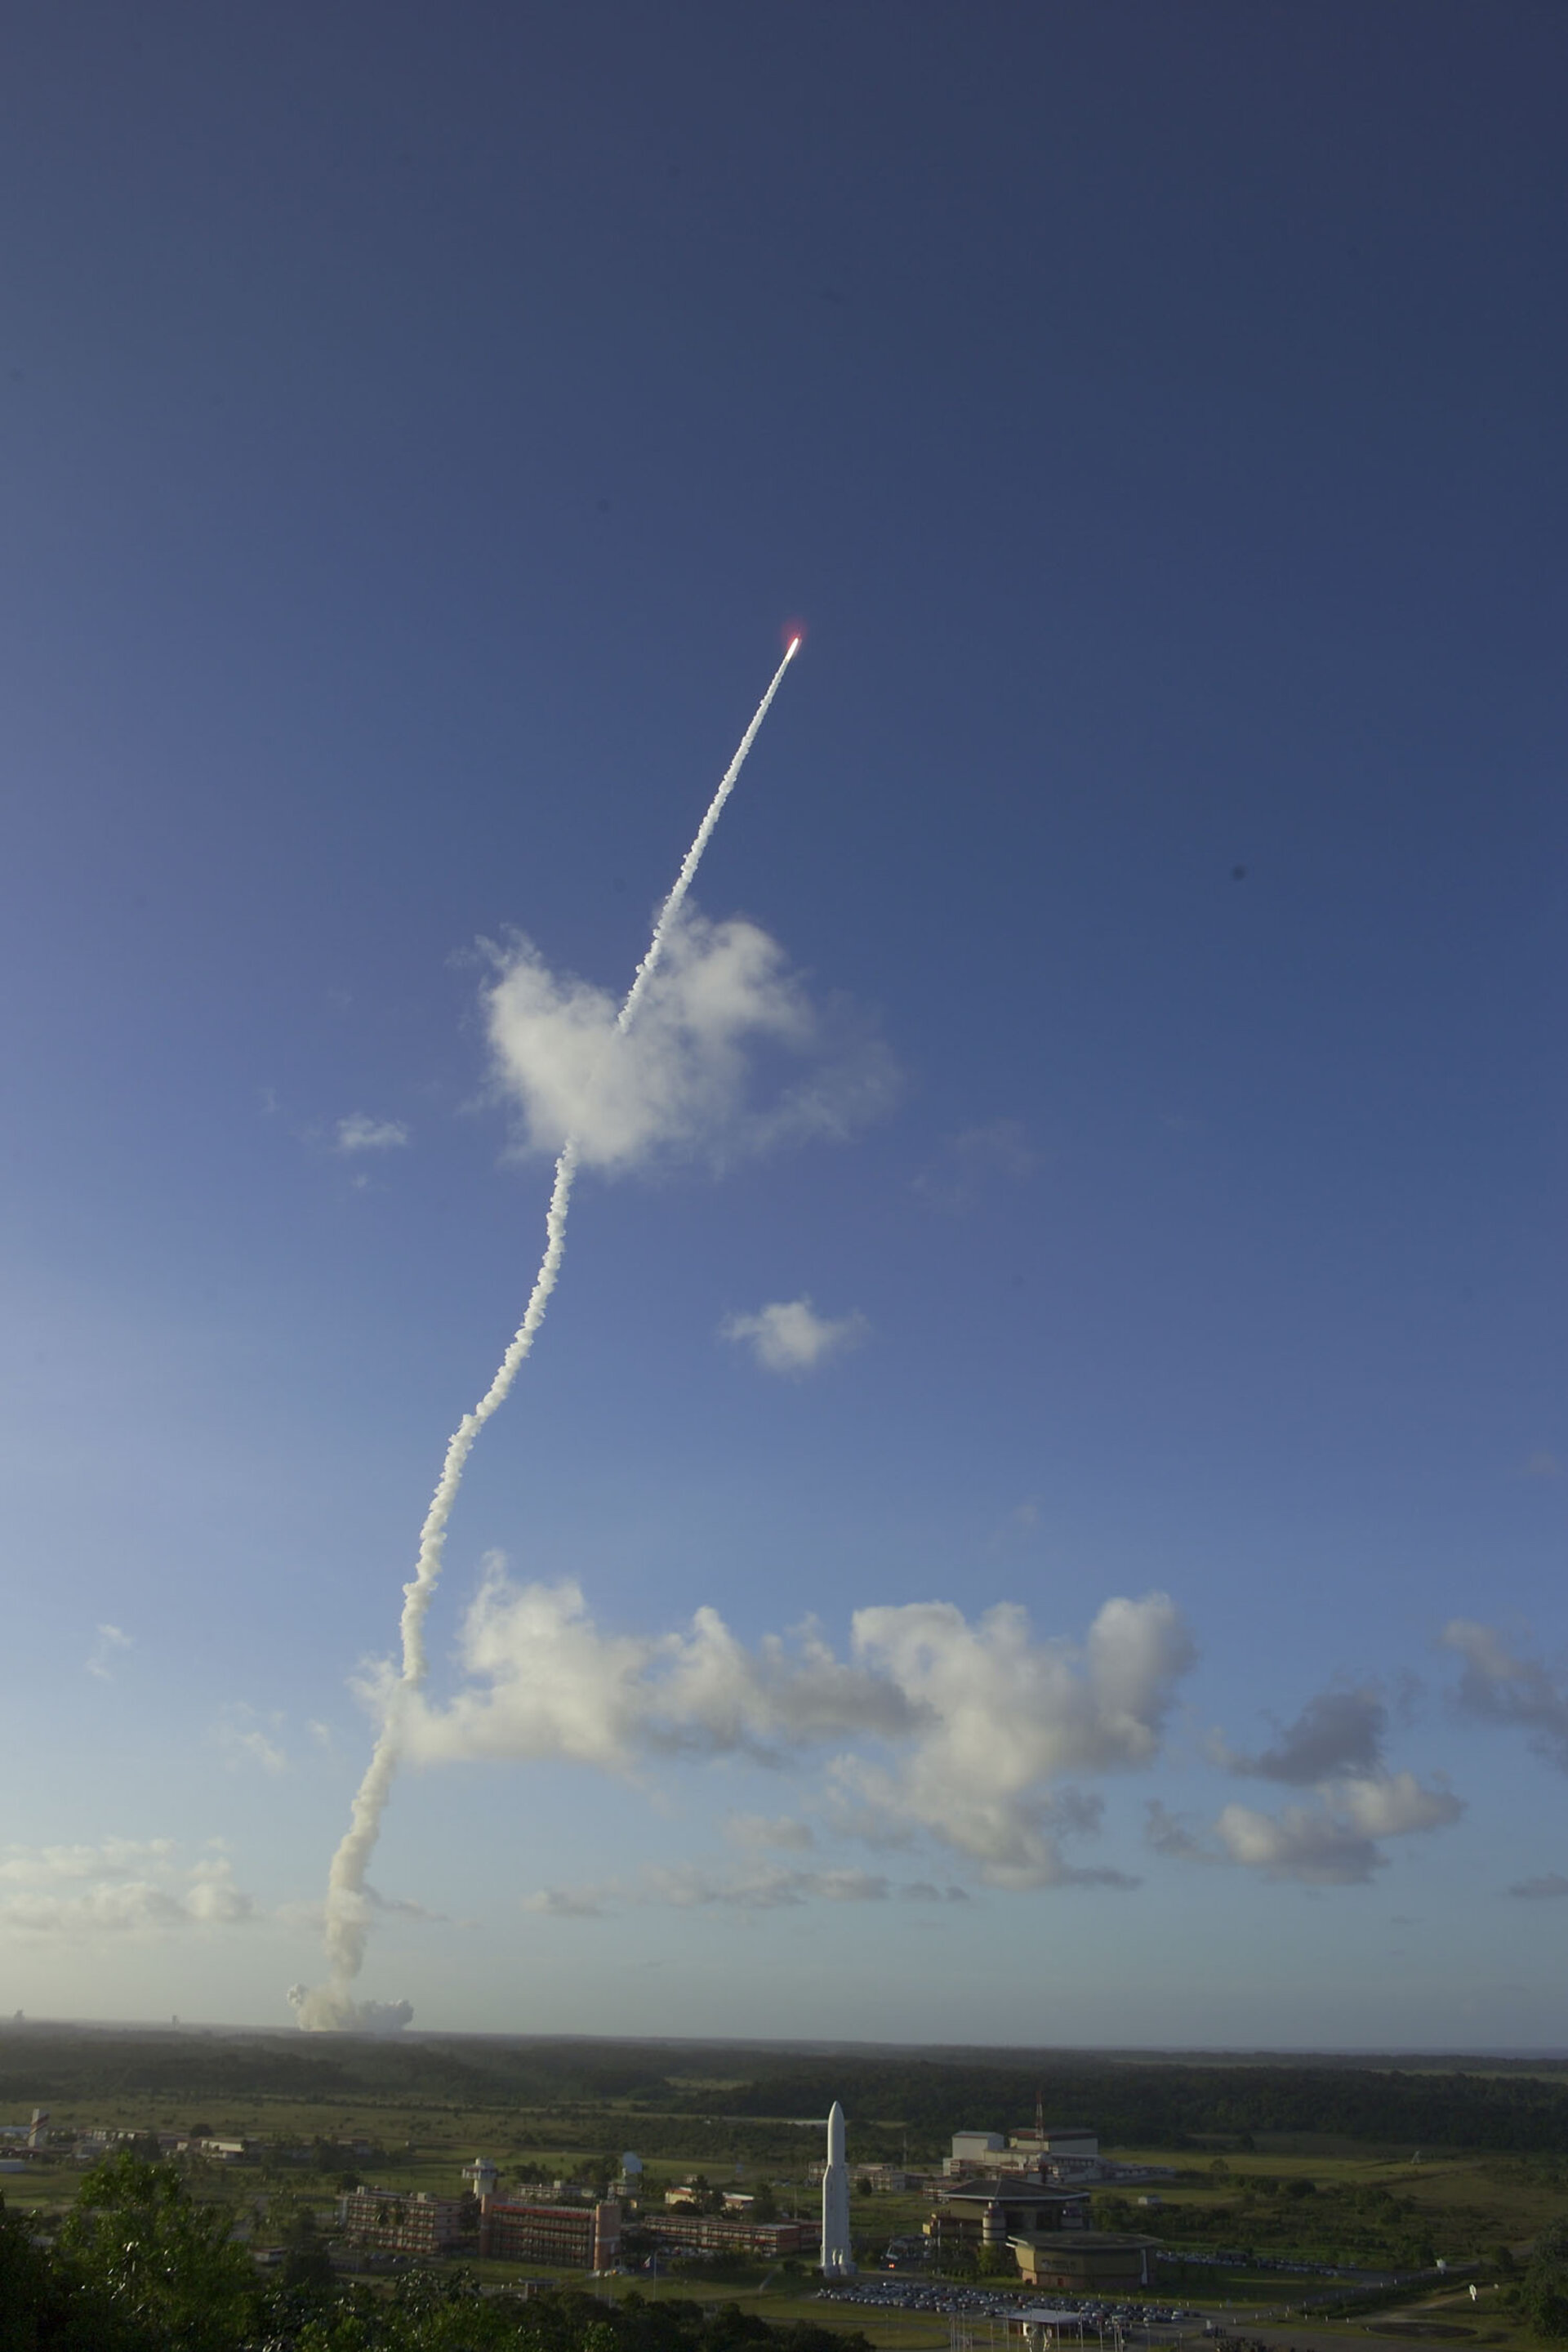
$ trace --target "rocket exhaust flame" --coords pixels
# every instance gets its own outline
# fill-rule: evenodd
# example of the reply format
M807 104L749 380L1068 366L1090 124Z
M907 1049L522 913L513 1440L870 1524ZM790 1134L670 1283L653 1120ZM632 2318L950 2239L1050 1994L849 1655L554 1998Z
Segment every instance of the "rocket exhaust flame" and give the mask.
M329 1873L324 1940L331 1980L322 1988L294 1987L289 1995L301 2026L342 2029L389 2015L379 2005L357 2002L349 1990L363 1964L371 1914L365 1881L397 1768L406 1701L426 1678L425 1624L441 1572L447 1525L469 1454L485 1423L502 1406L542 1325L563 1260L566 1223L578 1159L576 1140L569 1135L557 1159L546 1218L546 1244L523 1317L486 1391L450 1437L440 1475L422 1528L414 1575L405 1588L400 1626L402 1665L385 1701L382 1726ZM802 639L793 637L715 791L653 927L648 944L616 1017L616 1031L625 1035L656 971L709 842Z

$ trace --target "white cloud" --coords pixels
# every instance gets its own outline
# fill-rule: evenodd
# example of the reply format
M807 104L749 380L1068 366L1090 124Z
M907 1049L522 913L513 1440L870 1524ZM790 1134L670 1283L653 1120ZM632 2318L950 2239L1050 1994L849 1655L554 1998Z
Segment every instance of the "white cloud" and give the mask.
M1538 1660L1522 1657L1509 1649L1498 1631L1472 1621L1454 1620L1445 1629L1440 1640L1465 1661L1456 1697L1461 1709L1479 1718L1525 1729L1537 1754L1568 1771L1568 1676Z
M1384 1861L1372 1840L1319 1808L1290 1806L1277 1817L1235 1802L1224 1807L1215 1826L1227 1859L1238 1864L1261 1870L1269 1876L1310 1885L1363 1884Z
M213 1728L212 1737L232 1768L249 1763L276 1778L288 1770L288 1756L279 1742L285 1718L278 1712L265 1717L246 1703L237 1702L224 1710Z
M138 1840L110 1838L98 1843L34 1847L13 1844L0 1850L0 1881L37 1885L131 1878L166 1864L176 1851L174 1842L169 1839Z
M1424 1786L1408 1771L1345 1780L1324 1786L1315 1805L1292 1805L1274 1816L1235 1802L1224 1808L1215 1826L1224 1853L1232 1863L1258 1869L1270 1877L1317 1885L1365 1883L1388 1862L1378 1841L1451 1826L1463 1812L1463 1802L1444 1786Z
M350 1155L368 1151L378 1151L406 1147L410 1140L410 1130L404 1122L394 1120L376 1120L359 1111L338 1119L333 1148L340 1154Z
M721 1327L721 1336L729 1340L750 1343L758 1364L769 1370L786 1374L805 1372L860 1342L869 1327L858 1311L836 1319L817 1315L808 1297L795 1301L769 1303L753 1314L731 1316Z
M597 1918L605 1916L606 1896L613 1901L616 1889L610 1887L549 1888L540 1890L525 1898L523 1907L530 1912L551 1917Z
M1025 1612L1014 1604L999 1604L971 1625L952 1604L930 1603L858 1612L852 1623L855 1654L900 1692L923 1718L919 1735L892 1767L850 1756L837 1762L839 1785L883 1823L924 1832L978 1865L987 1884L1023 1888L1062 1883L1121 1883L1120 1874L1071 1866L1062 1858L1060 1839L1098 1829L1098 1800L1045 1789L1065 1774L1114 1770L1149 1763L1156 1755L1175 1685L1194 1657L1191 1638L1173 1601L1158 1592L1141 1601L1111 1600L1101 1608L1082 1647L1061 1639L1035 1642Z
M889 1105L896 1088L894 1065L880 1040L842 1009L816 1007L777 943L755 925L738 919L714 925L690 910L669 930L662 961L626 1034L616 1028L618 1003L607 992L570 976L557 977L525 938L492 953L497 976L485 991L484 1005L497 1087L520 1113L522 1148L552 1154L574 1135L583 1164L619 1172L656 1159L708 1158L719 1163L787 1140L816 1135L841 1137ZM782 1089L766 1109L752 1099L756 1063L784 1057L807 1066L806 1075Z
M595 1624L576 1585L514 1587L494 1554L460 1636L460 1657L469 1683L445 1708L417 1699L406 1711L405 1746L412 1761L435 1762L478 1757L561 1758L625 1772L647 1756L746 1751L762 1756L839 1736L848 1725L889 1737L911 1727L914 1711L900 1691L879 1677L836 1658L815 1627L802 1627L790 1643L771 1635L748 1651L712 1609L699 1610L687 1631L657 1636L605 1634ZM363 1694L378 1705L384 1685L373 1681Z
M134 1646L132 1638L117 1626L110 1623L101 1623L97 1626L95 1644L86 1663L86 1671L96 1678L106 1681L114 1679L111 1661Z
M1211 1759L1237 1775L1263 1778L1295 1785L1312 1785L1338 1773L1375 1773L1381 1767L1387 1724L1387 1708L1375 1686L1333 1687L1311 1697L1292 1724L1283 1729L1272 1747L1254 1756L1232 1751L1216 1732L1207 1745Z
M715 1870L699 1864L646 1866L634 1882L545 1888L526 1898L525 1908L540 1916L567 1918L601 1917L633 1908L714 1909L752 1913L802 1907L813 1902L884 1904L897 1894L943 1900L937 1889L895 1887L883 1874L851 1868L802 1869L762 1863L744 1869ZM961 1890L949 1890L949 1899L963 1899Z
M465 1684L444 1706L417 1696L404 1712L405 1745L412 1761L428 1763L480 1757L561 1758L628 1774L651 1757L747 1753L767 1759L829 1748L841 1829L887 1843L928 1837L978 1866L989 1884L1025 1887L1119 1877L1065 1863L1058 1841L1099 1828L1099 1799L1053 1786L1065 1776L1137 1767L1155 1757L1176 1682L1193 1659L1192 1641L1166 1596L1107 1601L1082 1643L1035 1639L1023 1610L1002 1604L972 1622L952 1603L931 1602L861 1611L853 1617L848 1660L838 1659L814 1625L746 1647L711 1608L700 1610L686 1631L655 1636L603 1633L574 1585L513 1587L494 1558L460 1635ZM364 1688L372 1706L386 1703L390 1669Z
M1451 1826L1462 1814L1464 1804L1445 1785L1423 1786L1411 1771L1348 1779L1330 1788L1328 1799L1355 1827L1368 1836L1380 1839Z
M79 1940L103 1935L162 1935L187 1928L233 1926L248 1920L256 1914L252 1898L235 1885L231 1864L222 1854L208 1854L189 1866L179 1864L174 1841L107 1839L95 1846L5 1848L0 1862L0 1881L18 1891L0 1895L0 1933Z

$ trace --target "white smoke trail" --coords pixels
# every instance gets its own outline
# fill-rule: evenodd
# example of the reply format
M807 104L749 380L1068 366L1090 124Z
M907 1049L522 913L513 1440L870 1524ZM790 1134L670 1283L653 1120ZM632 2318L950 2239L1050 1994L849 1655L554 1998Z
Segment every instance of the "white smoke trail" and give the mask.
M401 1671L386 1697L382 1727L351 1810L351 1821L330 1865L324 1939L332 1980L323 1989L293 1988L289 1996L302 2026L353 2026L380 2005L355 2002L348 1989L363 1967L371 1915L365 1878L396 1770L406 1701L426 1677L424 1626L440 1575L447 1525L470 1452L484 1424L504 1402L542 1321L563 1263L567 1217L578 1156L575 1139L569 1136L557 1159L546 1219L546 1247L521 1320L485 1393L450 1437L441 1473L422 1528L414 1576L404 1589ZM801 639L792 640L723 774L655 922L649 940L617 1016L616 1032L625 1035L651 982L706 848Z

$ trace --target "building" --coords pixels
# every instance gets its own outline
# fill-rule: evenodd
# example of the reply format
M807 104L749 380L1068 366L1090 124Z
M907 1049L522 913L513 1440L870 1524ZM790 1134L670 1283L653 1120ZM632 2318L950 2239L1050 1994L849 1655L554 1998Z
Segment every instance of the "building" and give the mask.
M952 2174L966 2168L994 2169L997 2158L1002 2155L1005 2145L1003 2135L995 2132L965 2131L952 2135L951 2155L944 2162L944 2170Z
M592 2272L614 2270L620 2262L621 2209L614 2200L572 2205L540 2203L491 2196L482 2201L479 2234L479 2253L495 2259L544 2263Z
M462 2169L461 2177L468 2185L468 2192L482 2202L484 2199L494 2194L499 2179L498 2167L489 2158L477 2158Z
M363 2186L340 2199L339 2212L345 2237L350 2242L380 2251L428 2256L442 2253L461 2237L461 2199L438 2197L425 2191L408 2192Z
M1037 2118L1035 2130L1004 2137L999 2133L963 2132L953 2135L951 2154L944 2161L943 2171L951 2179L980 2173L1021 2172L1065 2183L1100 2179L1107 2169L1100 2154L1098 2134L1082 2126L1047 2126Z
M941 2253L960 2250L977 2253L984 2247L1001 2247L1016 2239L1086 2231L1089 2216L1089 2200L1081 2191L1059 2189L1018 2172L966 2181L944 2191L942 2203L925 2225L926 2237Z
M1032 2284L1082 2296L1127 2292L1151 2285L1151 2259L1156 2242L1145 2237L1117 2235L1083 2230L1019 2237L1009 2241L1021 2276Z
M816 2231L810 2224L795 2220L767 2222L743 2218L685 2211L668 2212L646 2223L646 2233L660 2245L708 2254L749 2254L770 2262L816 2250Z

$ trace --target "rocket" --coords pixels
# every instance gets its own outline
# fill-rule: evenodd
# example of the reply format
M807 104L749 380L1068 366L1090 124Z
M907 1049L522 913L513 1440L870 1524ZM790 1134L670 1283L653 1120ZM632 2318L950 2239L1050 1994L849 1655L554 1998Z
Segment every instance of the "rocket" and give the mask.
M841 2105L835 2100L827 2120L826 2158L822 2185L822 2221L821 2271L825 2277L847 2277L855 2275L850 2237L848 2181L846 2157L846 2122Z

